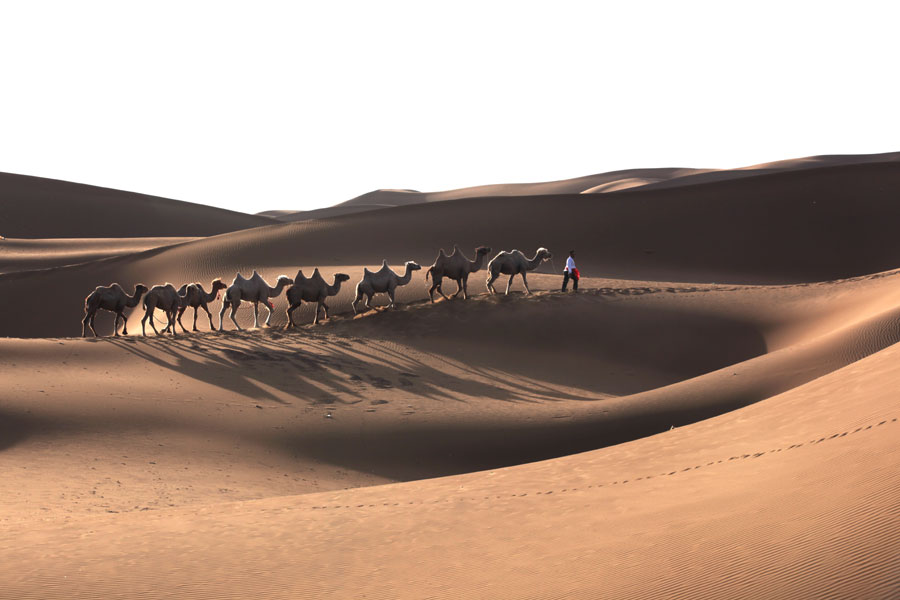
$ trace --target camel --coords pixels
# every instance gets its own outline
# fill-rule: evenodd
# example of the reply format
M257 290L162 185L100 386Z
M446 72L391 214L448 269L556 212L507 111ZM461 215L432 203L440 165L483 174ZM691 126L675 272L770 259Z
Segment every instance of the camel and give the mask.
M226 310L230 307L230 317L237 329L242 330L235 319L235 314L242 300L254 303L254 327L259 328L258 315L258 304L262 301L268 312L265 325L269 325L274 307L269 298L278 296L284 288L294 283L292 279L284 275L278 277L275 287L269 286L256 270L250 278L246 279L239 272L230 286L226 289L220 313L220 321L219 330L223 331L223 318Z
M457 298L461 291L467 300L467 281L470 274L476 272L482 268L487 254L491 253L491 248L482 246L475 249L475 260L468 260L457 245L448 257L442 248L435 262L426 272L426 282L430 275L433 283L428 292L432 303L434 302L433 294L435 290L446 300L450 299L442 292L442 278L446 277L456 282L458 289L452 297Z
M167 318L167 326L163 329L162 334L169 332L174 336L176 335L176 315L178 310L183 304L184 296L178 292L170 282L162 285L157 285L150 289L144 298L143 304L145 314L141 321L142 327L142 334L146 336L145 324L148 319L155 333L160 335L154 324L154 313L157 308L163 310Z
M537 268L543 261L552 258L552 253L545 248L540 247L532 259L527 259L522 252L514 249L510 252L502 251L489 262L488 267L489 275L487 281L487 288L492 295L496 293L492 283L502 274L510 275L505 294L508 296L513 279L516 274L521 274L527 295L531 293L527 283L526 273Z
M184 297L182 305L178 310L177 317L177 322L181 325L184 332L187 332L181 320L184 313L189 306L194 309L193 331L198 331L197 324L197 320L198 308L202 308L207 313L211 330L215 330L211 313L208 307L208 303L218 299L219 291L228 287L221 279L218 278L212 281L211 288L211 292L206 293L202 286L199 282L190 284L185 284L178 290L178 294Z
M85 309L85 315L82 321L83 325L82 335L86 337L86 330L88 326L96 338L98 336L94 328L94 320L98 310L107 310L116 313L114 328L115 336L119 337L118 328L119 317L123 322L123 335L127 335L127 320L124 315L125 308L132 308L138 304L142 296L148 289L144 284L136 284L133 295L129 296L118 283L113 283L109 286L99 286L86 297L84 305Z
M286 291L286 296L289 303L289 307L286 312L288 319L287 329L294 326L292 314L294 310L300 307L302 301L317 302L313 324L318 324L320 310L324 310L325 318L328 319L328 308L325 302L327 297L337 295L343 282L349 280L349 275L342 273L335 273L333 284L329 286L316 268L311 277L306 278L300 269L296 275L293 286Z
M367 309L371 309L370 301L375 293L387 293L391 301L389 308L395 307L395 291L397 287L410 283L412 271L420 270L421 266L413 261L406 261L405 266L405 272L402 277L392 271L384 259L382 266L379 271L373 272L365 268L363 278L357 285L355 298L351 305L355 313L357 313L357 305L364 295L366 296L365 305Z

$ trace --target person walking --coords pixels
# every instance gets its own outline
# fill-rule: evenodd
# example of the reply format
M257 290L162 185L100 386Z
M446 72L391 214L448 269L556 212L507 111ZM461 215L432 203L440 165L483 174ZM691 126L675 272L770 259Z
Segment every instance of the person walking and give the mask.
M561 291L565 292L567 289L567 285L570 278L573 280L573 291L577 291L578 287L578 282L580 275L576 266L574 258L575 256L575 251L571 250L567 259L564 271L564 279L562 285Z

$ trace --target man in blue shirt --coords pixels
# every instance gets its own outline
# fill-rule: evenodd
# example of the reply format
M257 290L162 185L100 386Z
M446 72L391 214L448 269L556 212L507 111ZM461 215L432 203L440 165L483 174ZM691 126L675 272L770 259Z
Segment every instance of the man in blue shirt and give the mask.
M573 280L573 291L577 291L579 275L576 267L574 258L575 256L575 251L571 250L567 259L564 271L564 278L561 291L565 292L567 289L567 285L570 278Z

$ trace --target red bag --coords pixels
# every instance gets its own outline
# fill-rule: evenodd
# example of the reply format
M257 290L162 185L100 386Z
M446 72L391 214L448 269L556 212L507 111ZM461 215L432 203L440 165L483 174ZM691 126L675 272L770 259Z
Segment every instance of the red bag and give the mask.
M571 277L576 281L580 280L580 274L579 270L576 268L572 270Z

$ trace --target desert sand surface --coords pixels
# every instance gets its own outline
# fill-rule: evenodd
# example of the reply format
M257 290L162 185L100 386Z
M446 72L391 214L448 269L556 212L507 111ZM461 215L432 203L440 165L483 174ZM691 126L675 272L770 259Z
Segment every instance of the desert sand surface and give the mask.
M900 383L900 243L895 233L900 164L877 156L793 161L737 176L662 187L648 184L589 194L566 190L428 201L329 218L239 229L213 236L55 239L50 233L10 241L0 277L0 498L0 598L246 598L896 598L900 590L900 408L895 391ZM315 326L310 304L294 312L300 326L285 330L285 296L275 298L271 327L255 328L246 302L221 333L201 313L198 332L141 336L141 306L131 309L127 336L112 337L112 313L97 316L98 337L80 337L84 297L99 284L180 284L258 272L270 281L318 268L326 279L345 272L351 279L328 301L332 317ZM398 292L396 309L377 296L374 309L355 316L350 306L356 281L386 260L399 273L409 259L425 267L456 243L470 258L479 244L533 254L540 245L555 254L527 276L533 295L525 295L518 277L510 294L487 295L484 269L470 276L469 299L429 301L423 268ZM570 247L584 276L578 294L558 292L561 270ZM190 229L193 208L185 202L184 227ZM221 299L209 303L217 326Z

